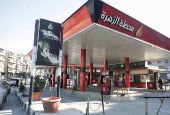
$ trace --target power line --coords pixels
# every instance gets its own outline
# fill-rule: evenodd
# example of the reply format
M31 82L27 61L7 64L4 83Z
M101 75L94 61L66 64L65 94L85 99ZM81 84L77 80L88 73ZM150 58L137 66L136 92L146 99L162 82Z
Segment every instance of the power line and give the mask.
M13 25L24 13L32 4L34 1L34 0L28 5L28 6L17 18L5 31L5 32L2 33L1 38Z

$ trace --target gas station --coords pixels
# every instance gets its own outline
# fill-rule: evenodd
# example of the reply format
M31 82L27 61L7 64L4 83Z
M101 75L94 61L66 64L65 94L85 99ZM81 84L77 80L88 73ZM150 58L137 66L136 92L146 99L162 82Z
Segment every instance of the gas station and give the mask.
M149 67L148 60L160 59L165 58L170 58L170 39L139 21L117 9L102 1L98 0L89 0L76 11L62 23L63 31L63 36L62 63L63 67L62 76L63 76L62 80L63 89L67 89L68 67L73 67L72 73L77 73L73 75L78 77L74 77L79 85L80 91L85 92L86 90L86 78L90 81L89 85L93 85L93 79L95 79L96 81L93 70L97 68L100 72L100 78L101 80L102 71L108 72L114 68L112 81L114 85L118 87L122 87L121 81L122 74L125 80L125 86L128 88L132 87L145 88L155 88L156 86L157 75L156 72L162 71L162 69ZM103 74L105 80L104 84L109 84L110 81L108 77ZM79 68L79 72L76 72L76 68ZM53 82L55 82L54 79L55 75L53 75Z

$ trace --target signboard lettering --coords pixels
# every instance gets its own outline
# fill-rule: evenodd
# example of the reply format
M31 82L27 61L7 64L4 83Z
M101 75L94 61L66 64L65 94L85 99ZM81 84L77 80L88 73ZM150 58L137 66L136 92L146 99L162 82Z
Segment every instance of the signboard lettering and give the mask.
M134 28L135 27L132 27L126 24L126 20L123 20L118 17L115 16L113 17L106 15L106 13L104 10L101 15L102 16L100 16L103 21L103 22L107 22L106 21L110 23L111 25L115 24L113 25L118 25L123 28L132 32L133 32Z

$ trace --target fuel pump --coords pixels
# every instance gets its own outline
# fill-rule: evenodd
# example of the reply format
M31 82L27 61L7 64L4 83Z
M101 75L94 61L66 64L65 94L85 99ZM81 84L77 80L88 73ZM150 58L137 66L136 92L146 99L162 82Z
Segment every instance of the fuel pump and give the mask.
M155 72L154 75L154 79L155 89L159 88L158 87L158 76L160 76L158 72Z
M114 87L113 80L113 70L107 70L109 71L104 71L102 72L102 76L106 76L109 80L109 84L106 84L104 83L99 86L102 88L103 94L108 94L112 95L113 93L113 85ZM103 77L103 79L104 79L104 78Z

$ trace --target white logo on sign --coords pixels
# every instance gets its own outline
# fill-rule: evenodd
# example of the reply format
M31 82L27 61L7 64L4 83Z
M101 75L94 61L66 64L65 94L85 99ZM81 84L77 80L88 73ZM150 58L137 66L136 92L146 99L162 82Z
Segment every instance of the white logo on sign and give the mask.
M121 83L119 83L119 86L121 86Z
M105 87L103 87L103 91L106 91Z
M41 31L43 34L43 38L45 38L53 40L60 41L60 39L53 33L51 31L41 30Z
M51 24L47 27L52 30L53 28L52 24L50 23Z
M152 84L148 85L151 87L152 87Z

